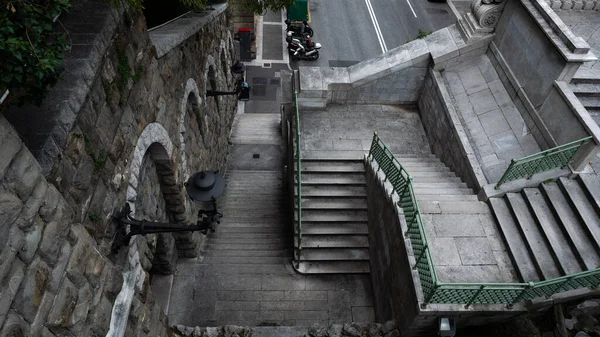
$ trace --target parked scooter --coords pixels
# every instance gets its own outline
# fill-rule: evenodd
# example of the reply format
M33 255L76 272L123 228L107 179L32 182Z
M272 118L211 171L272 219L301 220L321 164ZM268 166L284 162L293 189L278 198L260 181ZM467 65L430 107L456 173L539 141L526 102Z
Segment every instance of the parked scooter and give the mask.
M320 43L313 43L310 38L300 38L294 37L292 32L288 32L286 40L288 43L287 49L288 49L292 61L301 60L317 60L319 56L319 51L317 50L322 47Z
M307 21L302 21L302 24L292 24L289 20L285 20L286 28L286 33L288 32L292 32L294 36L299 37L308 38L313 36L314 34L313 29L308 25Z

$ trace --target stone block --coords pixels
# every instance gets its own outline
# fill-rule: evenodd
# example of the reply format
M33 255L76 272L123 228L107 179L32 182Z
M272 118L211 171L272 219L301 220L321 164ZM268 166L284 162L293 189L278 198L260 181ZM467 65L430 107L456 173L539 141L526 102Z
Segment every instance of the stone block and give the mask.
M70 258L68 263L66 267L66 272L76 285L81 286L87 281L84 275L86 269L87 263L91 253L94 249L90 243L85 240L79 240L75 246L73 250Z
M46 263L37 257L28 268L22 285L15 299L14 306L25 319L29 322L33 321L44 296L50 277L50 269Z
M34 225L29 228L25 233L25 241L23 246L19 252L19 257L26 263L31 262L39 246L41 240L45 225L42 221L36 221Z
M0 279L2 292L0 292L0 327L6 319L8 312L20 286L23 280L24 276L24 272L25 266L20 260L16 259L11 265L11 267L7 274L4 278Z
M37 313L34 320L31 324L31 328L30 333L31 337L41 336L46 322L47 317L52 307L54 300L55 294L47 290L43 297Z
M71 247L69 242L63 242L62 247L61 245L59 256L53 268L48 286L49 291L56 293L64 276L64 272L67 264L69 260L71 252Z
M54 303L46 321L46 326L53 332L57 333L62 329L71 327L72 325L71 316L75 310L78 300L78 290L72 282L68 278L64 278L59 291L55 298Z
M99 335L104 336L107 334L110 324L112 308L112 304L107 298L103 297L99 304L89 313L87 321L92 331Z
M2 116L0 116L0 144L3 144L0 148L0 180L5 174L7 169L13 160L13 159L20 151L22 147L22 142L17 133L6 119Z
M7 239L10 228L18 217L21 211L23 204L19 197L13 193L8 191L4 188L0 188L0 246L4 247Z
M10 337L30 336L30 330L29 325L16 311L12 310L7 316L4 326L0 332L0 335Z
M49 262L53 264L57 261L60 247L67 235L69 228L69 224L56 221L54 221L47 224L44 230L43 237L40 247L40 252L41 256L48 260Z
M48 185L44 179L40 179L29 197L26 201L17 220L15 222L20 228L25 229L32 225L40 207L45 197L46 193L48 189Z
M61 198L60 192L52 185L48 185L48 190L39 210L39 213L43 220L47 222L50 222L56 211L56 208Z

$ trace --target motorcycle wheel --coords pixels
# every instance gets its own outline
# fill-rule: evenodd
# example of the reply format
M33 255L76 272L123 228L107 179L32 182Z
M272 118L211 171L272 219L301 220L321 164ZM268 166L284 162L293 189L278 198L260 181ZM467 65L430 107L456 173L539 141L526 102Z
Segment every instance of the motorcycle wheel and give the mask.
M310 55L311 59L309 59L313 61L318 59L319 57L319 53L317 50L314 54Z
M309 37L311 37L315 34L314 33L312 28L308 28L304 30L306 31L303 33Z

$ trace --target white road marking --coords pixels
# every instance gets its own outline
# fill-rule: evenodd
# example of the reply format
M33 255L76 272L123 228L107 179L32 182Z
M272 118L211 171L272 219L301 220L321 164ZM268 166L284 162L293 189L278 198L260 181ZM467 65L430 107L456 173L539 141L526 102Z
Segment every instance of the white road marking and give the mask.
M417 16L410 2L410 0L406 0L415 18L417 18Z
M365 0L366 5L369 12L370 17L371 17L374 28L383 53L387 52L387 47L385 43L384 39L375 14L371 4L370 0Z

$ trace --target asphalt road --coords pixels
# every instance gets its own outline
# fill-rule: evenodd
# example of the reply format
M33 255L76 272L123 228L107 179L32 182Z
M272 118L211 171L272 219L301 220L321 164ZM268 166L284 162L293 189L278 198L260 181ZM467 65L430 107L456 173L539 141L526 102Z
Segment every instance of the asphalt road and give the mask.
M311 19L311 25L315 32L313 42L320 42L323 46L320 52L320 58L316 61L306 61L292 62L291 67L296 68L300 66L315 66L326 67L330 66L343 67L381 55L384 50L390 50L416 37L420 29L428 32L440 29L452 24L454 19L450 9L446 3L431 3L424 0L309 0Z

